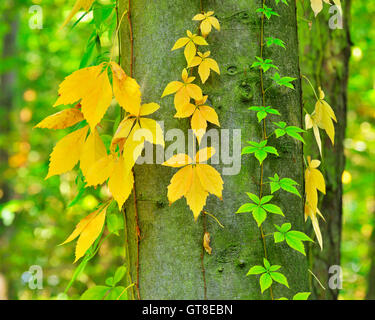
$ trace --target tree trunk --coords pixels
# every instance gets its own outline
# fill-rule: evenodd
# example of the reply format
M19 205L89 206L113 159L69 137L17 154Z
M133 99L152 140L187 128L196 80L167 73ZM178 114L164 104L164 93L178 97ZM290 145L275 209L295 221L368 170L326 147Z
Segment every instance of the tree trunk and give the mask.
M325 291L312 277L311 282L315 296L319 299L337 299L339 292L338 288L330 288L329 283L330 274L328 269L334 265L340 265L340 252L342 221L342 173L345 168L344 143L346 124L347 96L347 88L349 69L350 48L351 44L349 30L350 0L343 0L342 4L343 10L343 29L330 29L329 20L334 16L328 12L328 5L324 5L324 9L315 19L309 2L299 9L299 16L305 17L299 21L299 33L301 41L300 51L301 61L301 72L309 78L316 87L321 86L326 95L326 99L335 112L338 122L335 126L335 143L334 147L326 134L322 135L323 152L322 167L326 182L326 194L322 199L319 206L326 220L320 222L324 245L323 251L316 247L310 252L310 267L326 289ZM303 85L303 99L304 107L311 113L316 100L308 84ZM309 146L314 146L306 149L306 154L310 154L319 159L319 152L314 141L310 140ZM310 20L313 24L308 24L305 19Z
M5 69L0 76L0 121L1 135L4 137L8 135L11 127L11 112L14 102L13 96L14 92L15 76L15 71L9 68L10 69ZM13 66L9 61L15 54L15 47L18 28L18 16L13 7L11 6L10 8L6 8L2 15L3 23L9 30L4 36L2 40L3 41L1 58L5 66L8 60L8 65ZM0 142L0 172L2 173L8 169L8 154L7 149L9 146L9 141L2 139ZM0 180L0 203L7 202L10 198L10 189L6 180L2 177Z
M248 202L246 192L258 193L259 165L255 157L242 157L242 167L239 175L223 175L224 183L223 202L210 195L205 209L216 216L226 228L222 229L211 217L200 217L196 223L184 198L169 206L167 196L167 187L172 176L177 170L159 165L136 165L135 170L137 208L141 233L139 245L139 265L137 261L136 223L133 197L128 200L125 207L129 249L129 263L132 280L136 282L138 272L141 299L248 299L269 299L269 293L261 294L257 277L245 277L250 267L263 262L263 247L255 221L250 214L234 214L242 204ZM261 1L235 0L219 1L203 1L204 11L214 10L223 28L220 32L212 32L208 39L212 56L220 64L221 76L215 75L201 87L219 116L221 128L229 128L232 137L234 129L242 129L242 147L247 140L261 141L262 133L255 114L248 110L249 106L261 104L259 71L249 67L260 53L260 16L255 10L261 7ZM131 18L134 43L134 76L141 85L144 103L154 101L162 105L157 115L164 123L165 130L179 128L187 132L190 123L187 119L177 120L174 116L173 97L159 99L165 87L171 81L180 79L182 69L186 64L181 50L171 52L171 48L178 38L185 36L187 28L196 34L197 24L191 18L200 11L200 1L170 0L151 1L133 0L131 6ZM292 0L289 6L279 4L275 9L281 16L265 22L265 35L283 39L287 44L287 51L281 48L264 48L264 54L280 67L280 74L299 79L298 46L295 4ZM282 244L275 245L272 237L266 237L270 263L280 265L289 282L291 290L279 285L274 286L275 297L290 297L297 292L308 291L307 261L304 256ZM280 157L268 157L265 166L265 179L277 172L280 176L294 179L303 187L303 161L301 144L287 138L270 138L269 143L278 149ZM301 126L302 114L300 80L295 82L296 90L276 88L269 90L271 96L266 103L280 109L281 119L291 125ZM294 229L303 230L303 202L294 195L284 193L275 195L274 200L284 211L286 218L269 215L264 225L265 233L273 232L273 223L291 222ZM129 74L131 47L129 25L124 19L120 30L122 65ZM205 224L211 238L212 255L204 254L202 259L202 243ZM120 4L120 16L128 7L128 1L122 0ZM276 7L273 0L266 5ZM220 172L224 165L217 165ZM230 150L234 147L231 141ZM269 192L267 185L264 191Z

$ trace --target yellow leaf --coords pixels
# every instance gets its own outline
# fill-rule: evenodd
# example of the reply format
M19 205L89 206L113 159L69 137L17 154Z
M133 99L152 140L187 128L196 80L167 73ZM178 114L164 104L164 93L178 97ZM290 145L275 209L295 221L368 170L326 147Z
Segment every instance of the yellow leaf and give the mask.
M212 26L209 20L208 19L204 19L201 23L200 25L200 29L202 33L203 36L206 36L211 32Z
M189 66L190 68L193 67L200 65L202 61L202 58L199 56L195 56L190 62Z
M79 109L75 108L69 108L71 109L66 109L57 113L54 114L47 117L36 125L34 128L62 129L67 128L76 124L84 119L82 113Z
M46 179L54 175L58 175L72 170L79 160L80 158L81 152L88 130L88 126L77 130L69 134L63 138L57 143L52 152L50 156L49 172Z
M204 189L211 194L213 194L219 198L220 199L222 199L222 193L224 181L223 181L219 172L211 166L206 164L197 164L196 166L196 170L201 183Z
M220 31L220 24L217 18L213 17L208 17L208 19L211 24L216 30Z
M215 148L211 147L207 147L200 150L196 153L195 160L196 163L201 163L206 161L210 159L216 152Z
M196 106L190 103L187 104L181 108L180 107L177 109L177 113L174 116L174 117L179 118L184 118L189 117L193 114L196 109Z
M168 187L168 199L170 204L171 204L182 197L186 195L191 186L192 180L193 170L192 165L189 165L179 170L172 178Z
M334 144L334 140L335 132L334 125L332 120L337 121L336 117L332 109L327 102L323 100L318 100L315 107L316 121L317 125L321 128L325 130L331 141L333 145Z
M113 75L113 89L116 99L122 108L123 108L128 112L133 115L138 116L139 114L141 103L141 96L140 87L136 80L127 75L123 69L115 62L111 62L111 68Z
M165 89L161 97L163 98L165 96L175 93L182 88L184 84L181 82L177 81L173 81L169 83Z
M172 167L181 167L192 163L192 160L188 155L184 154L178 154L173 156L162 164L162 165Z
M189 41L186 46L184 50L184 53L188 66L190 62L194 57L196 53L196 47L193 41Z
M134 123L136 119L127 117L123 120L122 120L117 129L112 139L111 145L111 149L113 153L114 152L116 144L117 145L118 143L121 151L123 147L123 145L128 137L133 127Z
M129 196L133 187L134 179L133 173L125 164L125 159L121 156L115 160L114 167L111 175L109 179L108 186L111 193L113 197L116 201L120 210L125 202Z
M76 13L82 9L83 9L86 11L88 11L94 1L95 0L76 0L75 4L74 4L73 8L66 19L60 28L61 29L74 17Z
M85 176L87 184L87 187L91 186L95 186L99 184L102 184L109 178L113 171L114 167L114 157L112 154L104 157L96 161L90 168Z
M102 158L107 156L107 152L105 146L98 133L97 129L94 129L94 131L91 131L83 146L81 153L80 160L80 167L84 176L86 176L88 172L92 165Z
M146 134L145 136L145 140L148 141L153 144L158 144L164 147L164 138L162 129L159 124L159 123L152 119L144 118L140 118L140 125L142 129L144 129L148 130L151 134Z
M145 139L144 135L138 123L136 123L134 127L125 142L123 147L124 151L124 156L126 168L126 170L131 170L138 158L141 154L144 147L144 143Z
M206 252L211 255L212 252L212 248L210 246L210 234L207 232L205 232L203 239L203 245Z
M91 213L80 221L76 226L75 229L71 235L62 243L59 245L63 245L69 242L70 242L79 236L83 230L88 224L97 214L99 210L97 210Z
M317 169L320 164L320 160L312 160L308 156L308 167L305 172L305 191L306 195L305 212L305 218L310 217L312 221L314 230L316 234L319 243L322 248L322 237L320 232L319 225L316 215L317 213L322 216L318 208L317 209L318 201L318 190L325 194L325 183L324 178L320 171Z
M104 63L100 64L101 65L86 68L76 71L69 76L60 84L59 93L60 95L54 106L62 104L71 104L79 100L82 107L81 110L91 129L93 130L103 117L112 100L112 90L106 69L103 70Z
M208 78L210 74L210 70L212 70L219 74L220 74L220 70L218 65L216 61L212 58L208 58L210 55L210 51L208 51L203 54L200 52L198 52L198 56L194 57L191 61L189 66L191 67L198 66L198 72L200 76L202 83L205 83Z
M150 103L148 104L144 104L141 106L140 115L140 116L144 116L149 115L157 111L160 107L158 104L154 103Z
M200 21L204 19L205 19L205 15L203 14L198 14L194 16L192 20L196 21Z
M322 11L323 7L323 1L328 4L330 4L330 1L328 0L309 0L311 1L311 5L312 9L314 12L315 16L316 16Z
M306 114L305 118L305 122L306 130L313 128L313 133L319 149L320 155L322 155L322 146L319 129L317 123L315 119L315 114L312 115Z
M199 215L203 208L206 202L207 196L208 198L208 193L203 187L197 174L196 168L193 168L192 175L192 181L190 189L187 192L185 196L187 203L192 211L193 211L194 219L197 220Z
M194 84L186 84L186 88L187 92L192 99L198 100L202 99L203 96L202 91L200 87Z
M207 124L206 120L201 113L199 109L196 109L191 119L191 127L194 133L197 138L199 145L201 141L201 140L205 133L206 132Z
M211 193L222 199L223 181L219 173L213 168L205 164L199 164L191 165L192 160L188 155L182 154L177 154L162 164L162 165L173 167L180 167L189 164L181 169L172 177L170 185L168 187L168 197L170 204L181 198L184 195L192 212L196 221L205 204L207 196ZM196 155L196 162L205 161L211 157L215 152L214 148L210 147L200 150Z
M202 37L201 36L193 35L192 40L196 45L208 45L207 41ZM194 54L195 56L195 53Z
M77 242L75 254L75 262L81 258L91 246L100 235L104 225L106 215L107 205L94 217L90 220L88 224L85 226L81 232Z
M190 103L190 96L186 88L186 86L184 86L177 92L176 93L174 99L174 103L176 110L186 107L184 106Z
M305 204L305 218L310 217L313 227L315 233L319 244L321 248L322 251L323 249L323 240L319 225L319 223L317 217L315 212L314 214L311 208L308 204ZM322 216L318 208L317 211L318 211L320 216Z
M218 126L220 126L219 120L216 111L212 108L208 106L199 106L200 113L202 114L202 115L207 121L212 123Z
M178 39L171 50L171 51L184 47L190 40L191 39L187 37L183 37L183 38Z
M201 14L194 16L193 20L197 21L201 21L200 28L201 31L203 36L205 37L211 32L212 26L219 31L220 30L220 26L219 22L216 18L212 16L214 13L213 11L209 11L209 12Z

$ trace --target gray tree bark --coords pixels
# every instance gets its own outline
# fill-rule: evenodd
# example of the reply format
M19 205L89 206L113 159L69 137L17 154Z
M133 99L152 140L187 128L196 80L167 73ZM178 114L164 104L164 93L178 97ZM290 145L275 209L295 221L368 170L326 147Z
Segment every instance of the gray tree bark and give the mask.
M310 276L310 281L315 297L319 299L337 299L339 292L338 288L329 288L329 268L334 265L340 265L340 254L342 219L342 174L345 167L344 143L346 124L347 96L347 87L349 71L349 63L351 44L349 31L350 9L350 0L343 0L342 4L343 10L343 29L330 29L329 20L334 16L328 12L328 5L324 5L324 9L315 19L309 2L300 7L298 15L306 19L300 19L298 24L301 43L300 49L301 65L301 72L309 78L316 87L321 86L326 95L326 99L335 112L338 122L335 126L335 145L333 146L327 135L322 133L323 155L321 168L326 180L326 195L321 199L319 207L326 220L320 222L324 245L323 252L315 246L310 252L310 267L325 288L325 290ZM310 112L312 111L316 100L308 84L303 85L303 99L304 107ZM307 145L314 147L306 148L306 153L319 159L319 153L315 141L311 139ZM306 20L312 21L311 26Z
M245 277L250 267L262 263L264 254L258 228L251 214L234 214L242 204L249 201L245 192L258 192L259 164L255 157L242 157L242 169L238 175L224 176L223 202L210 195L205 209L215 215L226 227L221 229L210 217L206 217L206 227L211 236L212 255L204 254L203 265L201 260L204 219L201 215L196 223L184 198L168 206L167 187L172 176L178 170L158 165L136 165L135 170L137 208L141 233L139 245L139 265L137 261L137 238L134 199L130 198L125 205L131 279L136 282L138 270L140 295L141 299L205 299L205 287L208 299L270 299L269 293L260 294L258 276ZM261 141L262 133L255 114L247 110L250 105L261 105L259 70L249 69L255 57L260 55L260 15L255 11L262 6L261 1L236 0L218 1L203 1L204 11L214 10L222 26L221 32L212 32L208 38L211 55L220 64L221 76L215 75L202 86L204 93L209 95L209 101L218 113L222 128L242 129L242 147L247 140ZM158 102L162 107L156 114L157 120L164 120L165 130L179 128L187 132L190 123L187 119L179 120L174 118L173 97L159 99L165 87L171 81L180 79L185 62L182 50L171 52L171 48L178 38L185 36L187 29L196 32L198 24L190 19L200 11L200 1L172 0L149 1L143 0L132 0L131 5L132 34L134 41L134 76L141 85L143 102ZM281 75L300 78L299 70L296 7L293 0L288 6L280 5L275 9L275 1L266 1L267 6L273 7L281 16L265 22L265 35L279 38L287 42L287 50L280 48L264 48L265 57L272 59L279 66ZM292 297L296 292L308 291L307 259L284 244L274 244L273 237L266 237L270 263L282 265L282 271L288 279L291 290L279 285L273 285L275 297ZM303 163L301 143L285 137L278 140L270 138L269 143L278 149L280 157L268 157L265 166L265 179L277 172L280 176L292 178L303 187ZM299 79L295 84L296 90L273 88L267 98L267 104L278 108L282 115L280 119L291 125L302 126L301 87ZM291 222L294 229L303 230L303 201L292 194L280 193L275 195L274 200L284 211L286 218L269 215L264 225L265 233L274 232L273 223ZM128 73L131 59L131 46L129 24L124 22L120 30L122 65ZM122 0L120 4L120 15L128 6L128 1ZM265 192L269 194L269 188L265 185ZM220 172L223 165L217 167Z

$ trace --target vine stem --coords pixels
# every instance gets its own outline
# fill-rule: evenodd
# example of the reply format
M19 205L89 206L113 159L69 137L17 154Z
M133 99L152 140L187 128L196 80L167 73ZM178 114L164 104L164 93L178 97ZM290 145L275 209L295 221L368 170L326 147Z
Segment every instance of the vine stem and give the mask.
M204 258L205 250L203 243L202 242L201 261L201 267L203 282L204 296L204 300L207 300L207 291L206 274L204 262ZM207 213L209 215L217 221L219 225L221 225L219 221L212 215L204 211L203 212L203 235L201 239L203 240L207 231L206 223L207 224L206 218ZM202 14L204 11L203 5L203 1L201 0L200 1L200 9ZM198 27L198 32L199 36L201 34L199 25ZM192 67L189 71L189 72L192 71Z
M135 286L138 300L141 300L139 285L139 257L140 247L141 231L139 225L139 219L137 202L136 189L136 179L135 175L134 168L132 168L132 172L134 177L133 188L134 210L134 214L136 225L136 244L137 248L136 259L136 279ZM129 27L130 47L130 64L129 69L130 77L133 77L134 61L134 44L133 29L131 17L131 0L128 0L128 4L127 17Z
M201 261L201 266L203 282L204 296L204 300L207 300L207 289L205 273L204 259L204 255L205 249L203 245L202 244ZM206 227L206 214L203 214L203 235L202 239L204 239L205 234L207 230Z
M262 13L261 20L261 26L260 49L260 58L263 59L264 39L264 25L265 17L264 13ZM263 71L264 70L260 69L260 77L261 89L262 101L263 107L266 107L265 93L264 86ZM264 167L262 162L260 170L260 181L259 194L259 198L262 198L263 190ZM265 259L267 259L268 261L268 256L266 244L265 235L262 226L260 226L260 233L261 235L264 252ZM262 128L263 126L263 139L267 139L266 124L265 119L263 119ZM273 290L272 289L272 284L270 287L270 295L272 300L274 300ZM263 9L265 5L265 0L262 0Z

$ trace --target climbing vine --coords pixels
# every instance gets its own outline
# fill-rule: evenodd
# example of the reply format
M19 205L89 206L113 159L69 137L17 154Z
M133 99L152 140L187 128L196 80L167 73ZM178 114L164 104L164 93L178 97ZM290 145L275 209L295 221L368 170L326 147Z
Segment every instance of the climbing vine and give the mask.
M152 144L164 146L163 132L159 124L149 116L161 107L155 103L142 103L140 87L136 80L132 78L133 58L129 62L131 75L127 75L120 65L113 61L114 55L115 40L123 18L127 15L131 31L130 6L119 16L117 1L108 7L97 7L93 0L77 0L72 12L62 26L65 26L78 10L82 8L88 11L92 5L95 20L97 12L99 21L96 26L97 38L104 24L105 11L117 13L117 27L113 34L112 45L107 54L97 57L101 62L75 71L60 84L58 92L59 97L53 106L70 106L68 108L49 116L36 125L37 128L56 129L72 128L70 132L56 144L50 156L49 170L46 179L70 171L79 163L79 178L81 182L80 189L107 184L111 197L78 223L74 231L62 244L70 242L78 238L75 253L75 262L83 258L73 277L73 281L83 269L87 263L97 252L102 242L111 234L118 234L118 230L125 228L119 215L107 215L108 209L114 210L112 203L117 203L119 213L135 186L133 167L141 154L146 140ZM92 293L113 298L112 292L120 293L116 298L126 297L125 290L135 284L131 282L127 288L115 286L124 276L123 269L118 269L113 278L109 278L107 290L99 286L94 287L84 297ZM105 119L105 113L112 103L113 97L121 109L117 120ZM101 135L106 121L114 123L112 136L104 135L107 143L103 142ZM139 299L139 283L137 274L136 287ZM107 235L103 235L106 220L107 222ZM67 286L68 290L72 282Z
M286 135L305 144L302 134L307 131L295 126L289 126L285 121L273 122L274 131L268 135L266 122L271 117L277 117L282 116L277 108L267 105L267 91L274 86L283 86L294 90L293 82L295 78L280 75L277 71L272 76L268 76L270 70L280 70L278 66L264 56L264 47L278 46L286 50L286 45L283 40L270 37L265 38L265 21L280 15L273 8L266 6L266 0L262 0L262 7L256 10L261 16L260 45L260 56L255 57L255 61L250 68L259 68L260 78L260 88L262 100L262 106L251 106L249 110L257 112L257 118L262 127L262 137L260 141L248 141L249 146L243 147L242 155L253 154L260 164L259 195L247 193L251 201L243 205L238 209L237 213L251 212L259 228L264 251L263 265L257 265L250 268L247 275L260 275L259 281L262 294L269 288L271 300L275 299L272 288L274 281L289 288L287 278L278 270L283 267L279 265L273 265L269 262L265 238L266 236L262 225L270 213L284 216L282 209L271 203L274 193L280 190L288 192L301 197L296 187L298 183L287 177L280 178L276 172L273 177L269 177L269 182L264 182L264 162L270 153L279 157L277 149L269 144L270 137L274 135L276 139ZM325 194L325 186L324 177L318 169L320 160L312 160L309 155L305 161L305 219L310 218L319 244L323 250L323 241L316 214L324 218L318 208L318 190ZM306 111L305 122L306 130L313 128L314 134L320 153L322 149L319 128L324 129L334 144L334 126L332 120L337 121L332 109L324 99L324 93L319 87L319 97L307 77L303 76L311 85L317 100L314 111L311 115ZM306 256L303 241L314 241L301 231L293 230L291 223L287 222L279 226L274 224L275 230L272 234L276 244L285 241L288 246ZM308 299L310 293L306 292L296 293L294 300ZM281 2L288 6L287 1L274 0L277 6ZM269 185L270 194L265 194L265 185ZM313 9L322 10L313 6L317 3L312 0ZM283 297L279 299L287 299Z
M163 92L162 97L172 94L174 94L174 106L177 112L174 117L179 118L190 118L191 128L200 145L207 128L207 121L219 127L220 125L217 113L212 107L205 105L208 99L208 95L203 95L201 87L193 83L197 78L192 75L195 67L200 77L202 84L206 82L212 70L220 75L220 70L216 61L210 57L211 52L207 50L204 52L199 51L201 46L208 46L207 38L213 27L217 30L220 30L220 25L218 20L213 15L214 11L203 12L194 16L192 20L201 22L198 30L202 35L194 34L189 30L186 31L187 37L183 37L177 40L172 49L173 51L184 47L184 54L186 62L186 67L182 71L182 81L173 81L168 84ZM211 166L204 163L212 157L216 151L213 147L207 147L199 150L196 154L194 160L188 155L184 154L177 154L162 164L171 167L183 167L172 177L170 185L168 187L168 197L170 204L184 196L196 220L202 211L209 194L213 194L222 200L223 181L219 173ZM194 104L190 102L194 99Z

